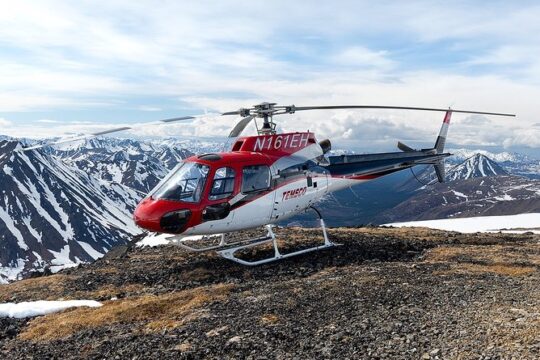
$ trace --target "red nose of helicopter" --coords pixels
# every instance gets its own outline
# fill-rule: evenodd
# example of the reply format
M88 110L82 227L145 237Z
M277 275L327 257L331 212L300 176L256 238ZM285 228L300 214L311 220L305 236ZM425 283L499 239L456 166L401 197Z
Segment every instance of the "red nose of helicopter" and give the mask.
M168 201L160 199L154 199L150 197L143 200L137 207L133 216L135 223L140 227L149 231L153 232L170 233L179 234L185 231L193 217L193 213L195 209L186 208L186 204L180 204L176 202Z

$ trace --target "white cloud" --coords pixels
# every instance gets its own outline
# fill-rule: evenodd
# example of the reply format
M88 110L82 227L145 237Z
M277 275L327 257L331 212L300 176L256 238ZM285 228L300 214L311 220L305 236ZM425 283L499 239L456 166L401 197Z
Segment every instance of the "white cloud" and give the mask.
M0 118L0 127L7 127L12 125L13 124L9 121L3 118Z
M491 123L491 120L487 117L483 115L478 115L474 114L464 118L460 118L459 117L457 121L452 121L452 123L457 124L460 126L486 126Z
M40 119L35 121L39 123L52 124L56 124L61 122L57 120L47 119Z
M393 61L388 58L389 54L388 51L374 51L364 47L356 46L347 48L333 57L334 62L339 65L346 65L358 67L370 67L388 70L392 68L395 65Z
M137 110L148 112L158 112L163 110L162 108L154 106L142 105L136 108L139 109Z
M177 99L179 105L202 109L230 110L264 101L275 101L300 105L352 103L468 108L475 110L517 112L517 119L489 118L490 124L457 116L450 135L455 142L505 143L509 146L537 144L526 132L538 121L536 99L540 98L540 58L533 56L540 48L540 38L530 35L539 33L538 5L499 3L487 7L482 3L460 3L457 7L423 1L374 5L369 2L354 1L312 3L279 1L268 3L238 1L224 2L163 2L158 6L153 2L109 1L98 4L90 1L72 3L53 1L27 3L6 1L0 14L0 48L5 47L0 65L0 111L10 112L100 108L150 111L171 110L157 101L145 100L143 105L128 103L130 97L140 102L150 97ZM438 114L410 112L367 112L334 112L306 113L280 119L282 128L288 130L310 129L329 137L391 142L390 137L414 137L420 140L437 132L440 121ZM147 129L150 134L166 134L170 131L190 135L223 135L233 126L234 118L174 125L169 129L159 128ZM37 134L65 131L78 132L90 129L91 124L69 124L56 128L3 124L5 133L22 134L22 129ZM459 60L441 65L422 58L435 55L442 58L457 56ZM486 70L485 66L496 66L497 70ZM328 125L329 118L336 122L336 126ZM405 59L412 55L413 66Z

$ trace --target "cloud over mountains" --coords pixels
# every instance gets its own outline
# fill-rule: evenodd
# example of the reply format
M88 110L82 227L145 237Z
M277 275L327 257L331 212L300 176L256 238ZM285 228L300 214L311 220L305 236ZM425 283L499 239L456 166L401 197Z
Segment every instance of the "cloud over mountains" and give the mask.
M536 100L540 95L540 57L534 56L540 48L539 25L540 6L533 3L496 3L489 6L476 2L464 2L454 7L422 1L376 5L360 1L341 1L336 4L276 1L271 4L237 1L217 4L203 1L194 3L109 1L101 3L44 1L37 3L6 3L0 18L0 111L3 115L2 132L11 135L52 135L62 131L77 132L106 127L107 123L131 123L183 114L228 110L262 101L276 101L301 105L351 103L380 104L465 108L518 113L519 117L511 120L494 118L464 122L456 140L458 144L495 144L509 146L540 146L540 129L532 125L538 122ZM299 129L308 126L322 135L346 139L367 134L382 141L385 135L400 131L419 135L436 132L440 121L436 115L398 112L358 112L345 114L333 113L296 115L283 120L283 129ZM221 135L232 126L234 119L217 122L185 125L151 132ZM324 122L330 120L339 122L339 127L331 128ZM378 124L378 133L367 128L372 124ZM65 125L69 121L92 123ZM44 123L43 118L60 123Z

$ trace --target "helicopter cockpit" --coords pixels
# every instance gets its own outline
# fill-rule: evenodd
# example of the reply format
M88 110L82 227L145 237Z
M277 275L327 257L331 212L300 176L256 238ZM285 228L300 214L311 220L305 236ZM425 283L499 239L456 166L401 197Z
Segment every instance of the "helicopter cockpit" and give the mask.
M266 164L268 160L266 156L259 154L250 154L249 158L244 154L222 154L205 154L189 158L179 163L149 194L136 210L134 216L136 222L139 226L149 230L174 233L181 233L188 227L209 221L221 220L227 218L231 210L231 200L241 192L245 197L250 195L268 191L271 187L271 175L270 166Z
M160 182L149 195L153 199L160 199L186 203L198 203L202 200L205 202L214 202L220 200L227 199L239 191L246 194L251 192L265 190L269 188L270 184L270 168L266 165L236 164L228 164L226 167L221 164L212 162L204 163L192 160L190 161L183 161L176 166L167 177ZM206 186L209 176L211 183L209 187ZM235 184L241 184L240 189Z
M179 201L191 203L195 203L199 202L210 170L210 166L194 162L180 162L175 168L168 177L165 178L155 189L150 195L155 199L162 199L174 201Z

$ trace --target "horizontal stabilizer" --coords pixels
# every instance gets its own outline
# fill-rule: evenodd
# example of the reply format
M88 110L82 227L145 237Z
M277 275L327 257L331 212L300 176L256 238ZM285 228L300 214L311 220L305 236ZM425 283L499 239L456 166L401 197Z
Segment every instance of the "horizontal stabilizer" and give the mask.
M397 146L401 151L406 152L413 152L416 151L412 148L401 142L398 142Z

